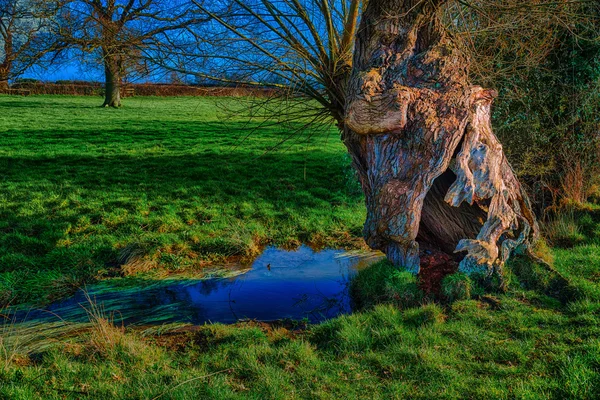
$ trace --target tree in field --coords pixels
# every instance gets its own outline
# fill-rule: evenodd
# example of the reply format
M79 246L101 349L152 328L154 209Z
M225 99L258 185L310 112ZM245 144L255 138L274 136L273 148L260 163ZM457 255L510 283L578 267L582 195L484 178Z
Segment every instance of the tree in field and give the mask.
M49 18L54 14L55 8L48 2L41 0L0 0L0 87L8 87L8 80L17 77L30 67L35 64L52 49L53 45L48 29Z
M368 214L364 229L365 239L372 248L382 250L394 264L418 271L422 252L437 254L442 259L454 258L465 271L481 270L498 271L514 250L520 248L529 251L538 234L537 223L524 190L513 172L491 127L491 104L498 93L471 83L473 78L484 83L491 76L493 83L527 69L544 59L554 44L556 25L567 26L576 2L557 2L553 0L460 0L372 0L368 2L341 0L230 0L197 6L213 19L210 32L204 34L202 44L212 59L199 65L196 74L201 77L231 82L283 88L296 96L309 98L337 122L358 174L365 194ZM357 28L360 11L363 19ZM226 79L221 71L231 72Z
M128 66L133 65L143 57L145 49L154 48L172 48L178 46L180 39L186 40L189 34L188 30L195 25L204 22L186 0L165 1L161 0L60 0L60 13L57 22L56 31L65 46L81 51L85 55L93 54L101 61L105 77L105 98L103 106L110 107L117 107L121 105L120 87Z
M530 244L537 236L537 224L526 194L513 172L491 127L490 108L497 92L470 84L468 73L469 60L458 48L444 29L440 17L441 0L372 0L365 11L357 38L353 70L347 90L344 141L352 156L365 194L368 214L364 232L368 244L373 248L382 250L392 262L414 271L419 271L419 250L441 251L448 254L459 252L464 254L460 265L464 271L499 268L517 246Z

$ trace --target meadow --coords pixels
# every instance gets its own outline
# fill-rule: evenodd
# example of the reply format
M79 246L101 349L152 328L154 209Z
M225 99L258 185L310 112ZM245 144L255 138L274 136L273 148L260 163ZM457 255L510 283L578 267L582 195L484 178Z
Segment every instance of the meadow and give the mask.
M266 244L295 246L303 242L318 246L358 247L364 214L361 192L350 171L349 162L335 128L324 125L289 138L290 125L267 125L258 117L251 119L242 111L233 115L231 110L241 101L228 98L169 98L141 97L130 99L124 109L99 109L96 97L34 96L25 98L2 96L0 100L0 267L0 304L30 303L41 304L70 294L81 285L112 277L133 276L152 279L181 274L197 276L207 267L235 261L250 262Z
M596 399L600 390L600 207L586 204L545 225L553 247L545 249L551 268L517 257L506 268L507 291L470 278L467 292L434 303L420 292L415 277L382 261L361 272L351 286L358 311L320 324L243 322L233 325L125 327L91 303L90 323L65 336L49 336L43 346L19 342L25 333L8 320L0 331L0 398L19 399L43 398L220 399L358 398L439 399ZM68 294L84 282L112 279L154 280L180 274L201 276L203 269L226 262L250 260L264 244L357 247L364 214L361 194L349 169L349 161L334 129L324 127L311 135L299 136L277 147L287 132L281 127L249 129L260 120L222 119L220 102L234 100L209 98L130 98L122 110L98 109L96 98L34 97L22 98L0 97L0 171L0 279L4 302L39 304Z

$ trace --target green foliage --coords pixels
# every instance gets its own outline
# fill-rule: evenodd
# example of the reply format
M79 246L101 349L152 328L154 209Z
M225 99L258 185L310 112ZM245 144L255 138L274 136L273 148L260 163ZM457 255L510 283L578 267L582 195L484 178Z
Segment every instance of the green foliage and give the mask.
M466 300L471 298L473 283L467 274L459 272L447 276L442 280L441 293L442 295L447 301L452 302L460 300Z
M493 108L493 123L509 160L522 180L529 184L537 208L585 202L587 198L598 193L600 170L600 136L598 136L597 111L600 106L600 87L598 83L600 76L600 45L597 39L593 22L598 16L597 6L589 4L589 25L574 24L568 28L560 29L554 34L554 44L540 63L518 72L509 74L491 84L500 90L500 95ZM580 11L584 16L587 11Z
M392 265L389 261L384 260L370 266L365 269L360 271L356 277L352 281L350 289L353 301L358 309L368 309L378 304L392 304L400 308L412 307L419 304L424 300L424 296L422 292L418 287L416 277L411 273L406 271L400 270Z
M362 196L349 181L350 162L341 143L326 124L289 140L289 126L266 126L253 131L253 138L243 138L262 121L261 117L248 122L249 117L240 112L235 118L223 119L218 109L239 107L238 100L227 98L130 98L124 110L98 109L98 99L91 97L31 96L25 98L0 96L0 125L3 129L0 154L0 300L17 302L45 302L70 293L76 285L117 275L143 274L160 277L169 272L196 274L211 263L223 261L229 257L250 261L264 244L283 245L311 242L319 245L352 247L359 243L351 233L360 231L365 216Z

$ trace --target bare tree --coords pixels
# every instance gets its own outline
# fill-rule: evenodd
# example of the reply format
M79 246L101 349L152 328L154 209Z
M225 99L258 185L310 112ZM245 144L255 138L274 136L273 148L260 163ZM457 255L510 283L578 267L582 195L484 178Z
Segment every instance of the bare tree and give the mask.
M48 28L49 18L54 14L55 9L51 3L41 0L0 0L0 87L7 87L9 79L15 78L21 74L28 68L35 64L53 48Z
M101 61L105 77L105 98L103 107L117 107L121 105L120 87L127 67L142 58L145 49L152 48L177 46L177 38L186 38L192 26L206 21L205 17L200 17L187 0L164 1L160 0L60 0L60 13L57 22L56 30L65 46L79 50L85 55L93 54Z
M164 58L180 56L178 64L170 64L172 68L212 81L225 83L264 86L277 88L295 96L310 99L313 103L300 113L296 104L293 112L304 117L313 110L317 118L322 115L333 116L338 124L343 124L344 88L351 68L353 43L360 13L365 1L357 0L226 0L201 4L198 0L193 0L200 11L212 19L211 23L204 26L202 31L197 32L199 49L192 49ZM169 67L165 59L164 65Z

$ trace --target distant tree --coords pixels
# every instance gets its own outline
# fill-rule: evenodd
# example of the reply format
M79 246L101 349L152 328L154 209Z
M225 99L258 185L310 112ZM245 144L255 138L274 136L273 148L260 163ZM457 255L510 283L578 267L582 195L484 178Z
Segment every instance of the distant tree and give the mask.
M49 18L55 13L56 9L52 3L42 0L0 0L0 87L8 85L8 80L16 78L27 69L38 62L46 54L53 49L53 42L49 29Z
M56 23L56 31L65 47L78 51L85 56L93 55L100 61L104 70L105 82L105 98L103 107L117 107L121 106L120 87L127 71L132 68L139 68L139 64L152 61L146 52L158 49L176 48L181 41L189 40L191 27L206 21L206 17L200 17L195 8L186 0L59 0L59 13Z

